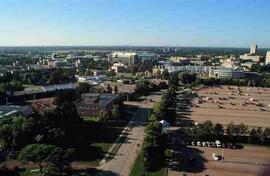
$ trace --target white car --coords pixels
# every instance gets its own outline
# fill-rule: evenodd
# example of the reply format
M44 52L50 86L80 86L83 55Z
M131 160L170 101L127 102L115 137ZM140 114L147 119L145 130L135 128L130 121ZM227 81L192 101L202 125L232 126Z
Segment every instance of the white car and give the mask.
M199 140L197 143L197 146L201 146L201 142Z
M204 142L202 142L202 146L205 147L206 147L206 143Z
M221 147L221 144L219 140L216 140L215 143L217 147Z
M214 153L212 153L212 155L213 159L217 161L218 160L220 159L218 155Z

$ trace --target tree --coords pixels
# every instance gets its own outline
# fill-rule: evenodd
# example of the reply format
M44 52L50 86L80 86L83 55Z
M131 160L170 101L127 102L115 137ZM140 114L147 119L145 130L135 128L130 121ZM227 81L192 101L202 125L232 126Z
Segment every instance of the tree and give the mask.
M107 123L109 120L109 116L108 112L102 110L101 112L100 110L97 116L97 118L98 118L100 122L105 123Z
M254 144L258 143L258 139L257 130L254 128L253 127L249 134L249 142L253 144Z
M178 76L178 79L184 84L190 84L196 81L196 79L197 79L195 74L190 74L186 72L182 73L181 72Z
M224 130L222 125L218 123L217 123L214 128L214 132L216 137L220 137L224 135Z
M112 93L112 86L111 88L110 84L108 84L106 90L107 93Z
M230 122L227 126L226 132L228 136L233 136L234 134L234 130L235 126L233 122Z
M90 92L91 87L90 84L83 82L79 82L78 85L78 90L80 94L86 93Z
M84 76L93 76L95 74L89 69L87 69L84 74Z
M118 118L119 114L119 106L115 105L113 105L111 116L111 118L115 120L116 119Z
M36 125L33 119L31 118L27 119L23 117L19 116L5 116L0 119L0 137L2 140L2 146L8 149L18 149L22 147L33 140L34 140L34 135L35 125Z
M18 169L10 170L10 169L5 166L7 165L2 165L1 163L0 168L0 175L3 176L20 176Z
M270 128L268 127L266 127L263 132L263 139L265 143L269 143L270 141Z
M239 125L237 125L239 129L239 134L237 135L246 135L248 130L248 126L242 123Z
M118 86L116 84L114 87L114 91L113 91L115 94L118 93Z
M168 69L164 69L163 73L162 74L162 78L166 80L168 80L170 75L169 74Z
M29 145L28 145L24 148L23 148L19 154L18 158L20 161L35 162L39 165L40 172L42 175L43 171L43 162L47 162L49 157L55 149L56 147L52 145L42 144L31 144Z
M143 164L146 170L153 170L160 167L162 164L163 159L164 155L164 151L166 143L162 134L162 125L156 120L155 120L148 123L145 129L145 135L144 142L142 148L142 156Z
M49 173L51 174L55 174L59 173L61 174L70 171L71 168L72 156L74 154L74 150L72 149L70 149L66 150L66 151L59 147L55 147L50 154L46 160L47 160L49 168Z

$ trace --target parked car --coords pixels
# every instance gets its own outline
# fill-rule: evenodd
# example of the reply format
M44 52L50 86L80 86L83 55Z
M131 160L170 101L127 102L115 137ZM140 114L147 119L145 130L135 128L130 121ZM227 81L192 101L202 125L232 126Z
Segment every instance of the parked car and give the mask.
M216 147L216 144L213 142L211 142L211 147Z
M196 144L195 141L192 141L191 144L193 146L197 145Z
M213 153L212 154L213 159L217 161L218 160L220 160L220 158L217 154Z
M219 140L216 140L215 143L217 147L221 147L221 144Z
M206 143L204 142L202 142L202 146L205 147L206 147Z

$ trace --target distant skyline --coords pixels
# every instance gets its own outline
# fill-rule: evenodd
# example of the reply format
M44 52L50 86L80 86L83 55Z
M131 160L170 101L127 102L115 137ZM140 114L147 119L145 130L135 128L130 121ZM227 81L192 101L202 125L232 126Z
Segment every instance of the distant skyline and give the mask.
M157 0L47 0L43 1L31 0L2 0L0 7L0 46L115 46L179 46L208 47L232 47L249 48L252 44L256 43L259 48L270 48L270 0Z

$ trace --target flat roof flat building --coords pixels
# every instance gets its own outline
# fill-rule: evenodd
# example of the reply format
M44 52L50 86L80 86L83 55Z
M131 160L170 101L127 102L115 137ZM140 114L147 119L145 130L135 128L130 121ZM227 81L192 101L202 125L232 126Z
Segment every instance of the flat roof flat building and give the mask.
M81 99L76 101L75 103L77 111L77 113L81 116L93 116L97 115L100 111L104 111L108 112L111 111L114 104L117 104L120 99L120 96L117 94L103 94L91 93L81 94Z
M234 69L223 67L219 67L215 68L213 66L213 68L211 67L209 71L209 77L216 78L240 78L244 77L244 71L242 70Z

